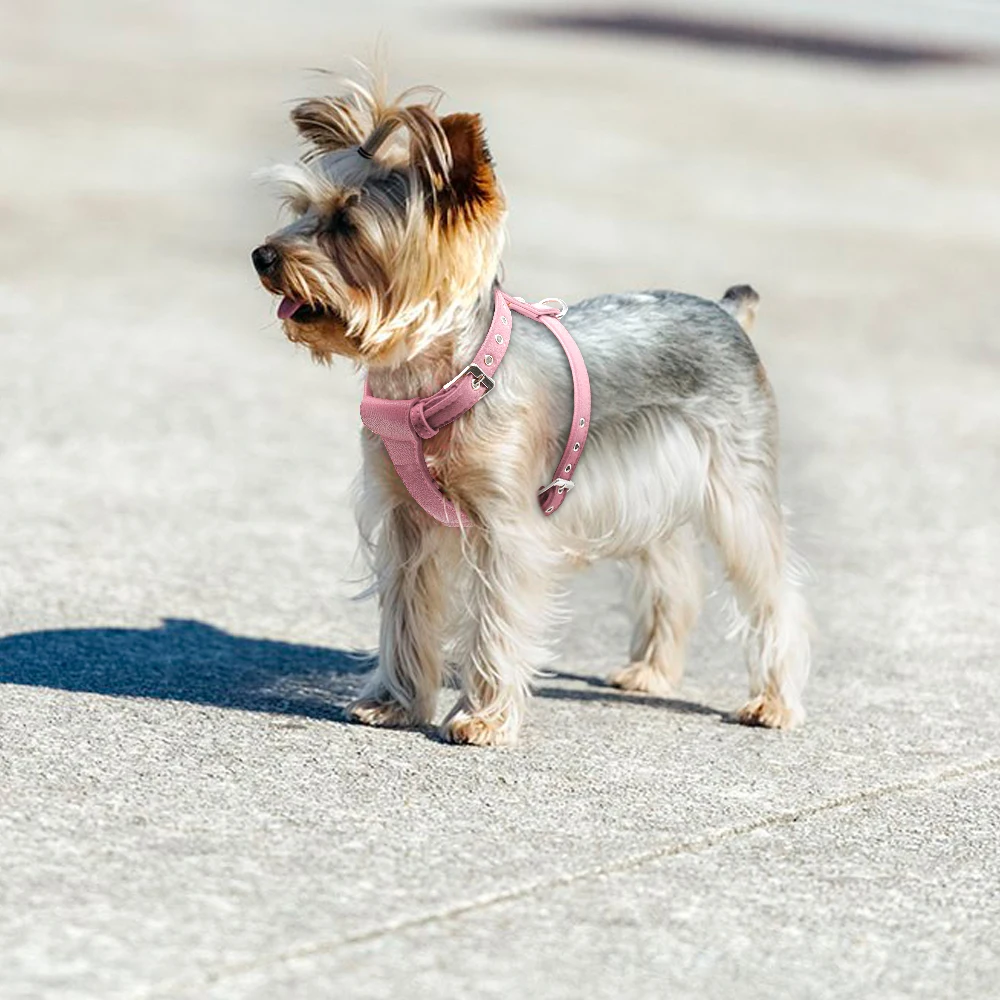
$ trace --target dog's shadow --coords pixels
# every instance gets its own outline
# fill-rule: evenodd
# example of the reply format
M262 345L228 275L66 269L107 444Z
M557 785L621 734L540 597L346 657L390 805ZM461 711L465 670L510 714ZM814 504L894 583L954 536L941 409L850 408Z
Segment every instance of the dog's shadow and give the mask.
M370 655L343 650L239 636L198 621L166 618L158 628L86 628L28 632L0 638L0 683L37 686L106 695L153 698L345 722L343 707L357 692L362 676L375 665Z
M584 687L565 688L539 686L534 693L538 697L610 704L640 704L664 709L678 714L716 717L723 721L728 721L733 717L730 713L696 702L675 698L668 698L640 693L630 693L611 686L604 678L596 675L577 674L564 671L555 671L548 675L555 679L573 682Z
M0 638L0 684L15 684L122 697L152 698L342 722L348 721L343 707L360 691L362 676L374 667L375 659L366 653L234 635L201 621L167 618L157 628L83 628L27 632ZM558 672L549 676L572 683L573 687L539 685L534 693L541 698L614 703L632 702L655 705L678 713L723 716L722 712L697 703L629 694L609 687L597 676Z

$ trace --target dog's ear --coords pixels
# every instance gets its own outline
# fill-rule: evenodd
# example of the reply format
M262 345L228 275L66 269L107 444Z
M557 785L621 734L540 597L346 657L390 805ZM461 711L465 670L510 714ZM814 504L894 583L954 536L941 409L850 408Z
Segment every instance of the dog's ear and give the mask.
M290 114L291 120L303 139L310 143L318 152L328 152L360 144L365 136L357 111L348 100L339 98L313 98L305 101L294 108Z
M483 211L500 206L502 199L493 166L493 160L488 147L481 118L478 114L456 113L441 117L440 124L450 151L451 164L440 195L444 209L462 209L469 212Z

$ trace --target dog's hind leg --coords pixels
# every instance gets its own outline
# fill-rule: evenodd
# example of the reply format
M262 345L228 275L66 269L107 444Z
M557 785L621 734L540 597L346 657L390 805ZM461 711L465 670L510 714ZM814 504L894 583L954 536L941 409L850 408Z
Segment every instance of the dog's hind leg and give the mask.
M758 435L747 436L745 448L737 440L717 450L710 472L705 514L707 526L718 545L729 577L735 589L750 680L750 699L738 714L739 722L782 729L793 726L803 720L802 693L809 671L811 626L807 607L794 572L780 503L773 460L775 451L772 431L762 441Z
M632 598L635 621L630 654L630 664L609 677L609 683L622 689L665 696L674 692L682 677L686 640L700 610L702 595L702 569L697 536L691 524L683 524L666 537L658 539L636 558Z

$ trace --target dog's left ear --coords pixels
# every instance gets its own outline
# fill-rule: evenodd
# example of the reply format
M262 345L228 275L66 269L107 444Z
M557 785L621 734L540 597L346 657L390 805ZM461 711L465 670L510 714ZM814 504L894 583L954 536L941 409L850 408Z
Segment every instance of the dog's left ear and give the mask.
M290 118L301 137L313 146L316 152L325 153L359 144L365 139L355 110L345 98L311 98L297 105L290 113Z
M441 117L440 123L450 150L452 163L442 190L447 207L461 207L469 211L484 210L499 205L502 200L493 167L493 160L486 142L482 118L478 114L456 113Z

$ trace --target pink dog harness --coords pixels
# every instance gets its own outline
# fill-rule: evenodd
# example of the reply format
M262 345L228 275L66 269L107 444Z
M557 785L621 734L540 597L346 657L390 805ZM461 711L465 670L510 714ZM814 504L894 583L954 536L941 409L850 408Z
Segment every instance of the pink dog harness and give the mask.
M588 373L579 348L559 319L565 312L565 308L548 304L559 300L546 299L534 305L496 289L494 314L487 335L471 363L442 388L430 396L399 400L378 398L371 395L366 379L361 407L361 418L364 425L381 438L398 475L413 498L428 513L445 525L468 527L472 522L443 493L427 466L422 444L469 410L495 386L494 376L505 354L512 328L511 310L542 324L557 338L567 357L572 375L574 395L573 417L569 437L553 479L538 491L540 505L546 517L556 511L573 485L571 476L581 457L589 430L591 398Z

